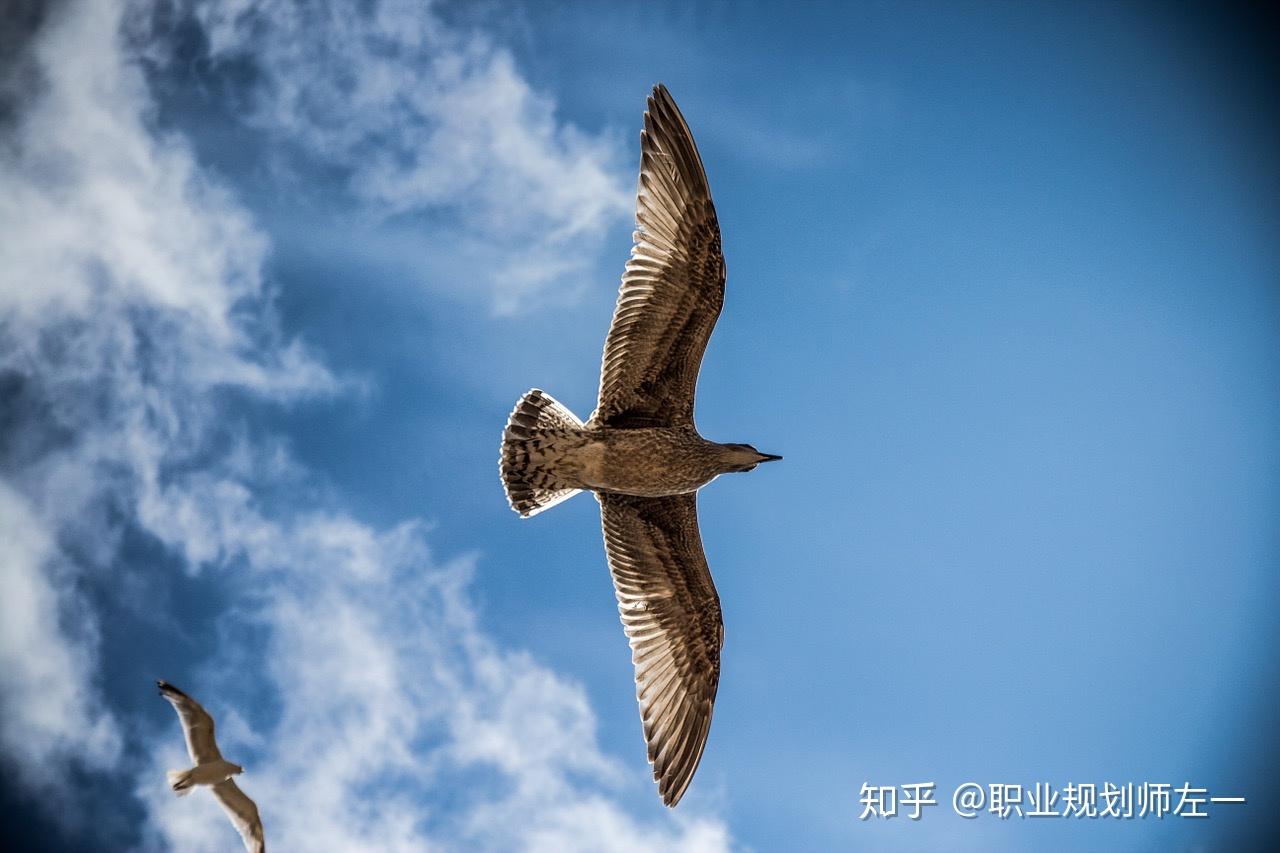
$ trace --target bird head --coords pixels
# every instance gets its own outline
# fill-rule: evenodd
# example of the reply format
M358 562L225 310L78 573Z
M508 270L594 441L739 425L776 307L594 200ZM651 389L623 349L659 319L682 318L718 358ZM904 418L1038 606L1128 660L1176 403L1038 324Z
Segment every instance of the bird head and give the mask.
M234 771L233 769L232 775L240 775L244 773L244 769L242 766L233 764Z
M722 449L722 460L725 464L728 472L744 472L753 470L760 463L769 461L780 460L782 456L761 453L749 444L723 444Z

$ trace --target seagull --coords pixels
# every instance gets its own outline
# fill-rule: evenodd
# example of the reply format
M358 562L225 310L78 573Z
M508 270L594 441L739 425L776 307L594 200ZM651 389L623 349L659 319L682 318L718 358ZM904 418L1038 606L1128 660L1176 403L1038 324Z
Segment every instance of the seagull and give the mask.
M503 433L499 470L510 507L524 518L535 515L584 490L593 491L600 505L605 548L622 622L632 653L642 725L655 781L665 805L674 807L685 793L704 752L718 686L723 632L721 609L699 535L695 492L722 473L749 471L780 456L761 453L749 444L721 444L703 439L694 425L695 388L703 354L722 307L726 274L719 227L703 164L688 126L667 88L659 83L648 98L642 133L635 240L605 343L597 408L585 423L547 393L533 388L516 404Z
M263 829L256 804L240 789L232 777L243 773L243 767L223 759L215 740L213 719L196 700L162 679L157 683L161 695L173 705L183 726L188 753L196 766L184 771L168 771L167 775L170 786L177 796L186 796L197 786L209 786L239 833L248 853L266 853Z

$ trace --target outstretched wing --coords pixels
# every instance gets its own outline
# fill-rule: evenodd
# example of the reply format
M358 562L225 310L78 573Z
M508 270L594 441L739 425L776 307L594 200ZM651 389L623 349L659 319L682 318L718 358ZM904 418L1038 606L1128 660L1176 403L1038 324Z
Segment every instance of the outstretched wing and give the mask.
M250 853L265 853L265 843L262 825L256 805L238 786L234 780L228 779L212 787L213 792L242 838L245 848Z
M162 680L157 682L161 695L172 704L177 712L183 727L188 752L193 763L200 764L222 759L215 740L213 718L191 697L167 682Z
M663 802L672 807L680 800L698 766L707 738L718 685L723 626L719 601L705 558L698 529L695 494L648 498L611 493L596 493L601 505L605 545L623 625L630 642L637 683L637 695L649 757Z
M593 425L619 428L692 424L696 382L703 354L723 304L725 272L719 228L703 166L691 133L669 92L659 84L649 98L641 139L641 162L638 186L637 228L604 351L598 407L591 418Z

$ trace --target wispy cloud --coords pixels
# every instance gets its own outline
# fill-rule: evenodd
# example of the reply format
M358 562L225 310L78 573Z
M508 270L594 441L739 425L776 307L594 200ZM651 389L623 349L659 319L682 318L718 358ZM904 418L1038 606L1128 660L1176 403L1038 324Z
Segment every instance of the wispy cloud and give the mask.
M77 572L104 570L113 559L121 531L145 496L165 488L167 468L206 452L218 389L232 387L278 399L332 391L340 384L296 342L281 341L272 324L248 319L270 311L260 272L265 242L225 192L203 178L182 140L151 137L139 119L147 102L142 77L122 60L115 37L120 12L107 4L86 4L51 12L38 37L24 47L36 95L18 104L19 118L6 136L0 177L0 393L4 414L0 461L12 539L6 537L6 655L7 711L0 719L4 742L22 745L27 771L54 774L60 753L84 748L89 756L108 756L106 744L117 735L108 715L86 711L96 702L84 662L93 659L93 621L75 592ZM72 697L62 717L46 710L64 691ZM55 683L55 672L72 680Z
M166 849L225 849L230 828L208 796L173 801L158 770L184 764L175 724L156 731L108 709L94 673L99 660L94 625L107 616L75 591L85 578L119 570L123 531L138 530L194 572L216 571L232 601L219 621L219 639L188 688L220 715L225 749L250 765L244 784L260 801L270 837L279 849L725 849L729 838L721 821L683 814L642 822L622 807L622 796L651 797L646 780L626 778L596 743L593 715L582 689L520 652L501 648L480 629L465 590L474 567L467 561L438 564L415 522L377 530L334 502L307 504L309 476L269 438L256 440L235 414L236 395L286 404L300 397L340 393L344 387L304 345L281 335L262 268L269 242L229 191L202 170L185 138L149 129L154 103L138 64L117 36L124 11L114 3L80 2L57 8L25 49L37 83L6 132L0 168L0 390L0 530L4 535L0 744L25 783L51 785L72 761L120 772L121 741L128 735L152 748L135 783L147 816L145 839ZM411 107L415 122L462 110L471 92L508 93L523 111L515 129L483 115L465 120L417 151L402 198L374 178L402 162L393 157L350 186L389 208L431 204L457 212L462 230L482 229L506 190L540 194L541 163L586 162L579 189L539 202L554 223L540 249L554 262L562 240L593 233L610 213L574 210L574 194L593 180L592 145L554 122L550 105L530 93L504 52L477 39L449 36L428 16L415 30L389 32L381 11L360 22L329 23L333 49L380 52L379 32L437 70L442 108ZM210 25L215 53L259 39L272 89L253 119L305 141L324 157L351 157L373 138L344 126L369 120L401 82L362 78L361 108L327 131L309 111L308 79L336 75L342 58L309 53L270 59L284 33L311 34L312 24L298 19L274 35L245 25L247 11ZM300 497L283 507L269 496L295 484ZM453 185L441 163L471 164ZM538 289L512 288L516 300Z
M628 779L597 747L593 714L581 689L519 652L500 649L480 631L465 590L474 567L466 560L438 566L427 551L421 530L411 523L380 533L343 515L311 514L283 524L260 516L253 507L209 493L198 497L206 511L230 513L237 520L219 525L247 549L243 555L252 572L243 581L260 589L263 604L223 624L226 637L265 626L271 636L260 660L222 657L211 664L191 692L213 696L215 713L249 705L263 683L271 685L278 712L258 715L251 726L224 727L223 749L249 766L241 785L258 799L268 831L285 848L384 851L435 849L630 850L711 850L728 848L724 825L701 816L648 827L634 819L614 799L615 794L649 795L647 779ZM152 737L166 745L142 774L139 792L150 810L160 847L214 851L225 847L225 819L210 799L176 802L155 780L186 761L173 720Z
M630 217L634 196L619 164L620 146L557 120L554 100L535 91L518 71L511 53L478 32L459 32L440 21L429 3L393 0L364 4L236 1L186 5L203 28L213 66L237 66L247 122L323 166L340 171L352 197L381 216L428 214L433 228L450 232L453 253L467 261L474 286L488 291L496 311L510 312L529 305L553 290L573 287L577 276L593 262L605 229Z
M20 781L31 788L47 792L62 782L62 771L71 761L91 770L109 767L119 758L120 740L116 723L83 688L92 681L94 637L91 619L85 619L84 603L66 588L50 532L21 495L0 480L0 579L4 593L0 598L0 694L5 700L5 712L0 718L0 749L18 770ZM80 634L71 642L58 627L64 615L80 616Z

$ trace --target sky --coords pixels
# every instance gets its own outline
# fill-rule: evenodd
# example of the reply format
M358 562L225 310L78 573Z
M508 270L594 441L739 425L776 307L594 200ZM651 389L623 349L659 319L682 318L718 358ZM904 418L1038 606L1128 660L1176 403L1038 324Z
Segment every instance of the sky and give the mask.
M1272 24L1241 6L1224 18L1207 5L1114 3L360 3L14 0L0 29L0 829L7 850L232 850L237 838L211 796L172 797L163 771L188 766L177 720L153 684L167 678L205 703L277 850L1233 850L1264 842L1276 790L1280 561L1280 172ZM785 461L715 481L699 495L702 536L724 609L725 641L715 718L699 772L677 810L663 808L651 780L593 499L581 495L529 521L509 511L496 472L504 418L524 390L540 386L584 418L594 408L600 353L630 242L643 99L657 81L671 88L699 144L718 211L729 274L725 306L702 367L696 422L708 439L751 443ZM1247 803L1208 805L1209 819L958 816L951 797L960 784L1053 786L1183 784ZM934 782L937 804L919 818L863 816L862 788Z

